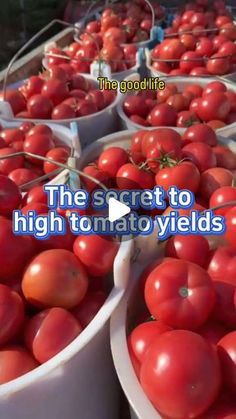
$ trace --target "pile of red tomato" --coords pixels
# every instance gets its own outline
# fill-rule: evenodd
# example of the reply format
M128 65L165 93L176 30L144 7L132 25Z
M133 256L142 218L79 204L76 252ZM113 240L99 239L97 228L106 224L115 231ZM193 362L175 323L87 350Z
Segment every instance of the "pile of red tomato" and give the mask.
M181 128L185 128L191 125L205 122L214 129L222 128L225 126L236 122L236 93L232 90L227 88L223 82L219 81L213 81L202 87L196 82L195 84L187 83L183 89L179 89L175 83L167 82L164 89L156 91L146 90L134 94L130 94L124 99L123 106L124 113L135 123L146 127L151 126L155 127L160 126L169 126Z
M46 216L48 212L47 197L41 184L32 188L23 196L18 185L24 184L44 173L51 173L56 167L50 159L61 162L67 160L69 150L65 147L55 147L53 134L50 128L44 125L33 126L26 122L17 129L5 129L0 131L1 150L0 155L12 153L17 149L35 153L49 158L49 163L21 156L2 160L0 162L0 308L0 384L10 381L30 371L49 360L74 340L91 321L103 305L111 286L106 278L112 271L114 261L119 245L114 239L108 240L98 236L73 236L68 226L66 234L62 236L52 236L44 240L38 240L28 235L18 236L12 232L12 211L19 208L25 216L31 209L39 215ZM67 218L69 211L58 207L58 214Z
M164 258L152 262L143 272L140 279L140 289L147 308L141 314L138 324L128 336L128 346L132 364L143 389L155 408L161 413L161 417L167 419L187 418L210 419L232 419L236 417L236 405L235 400L236 380L236 292L235 271L236 249L235 231L236 207L226 212L228 228L226 239L231 239L217 248L211 248L206 238L202 236L174 236L167 241ZM225 215L225 211L218 211Z
M112 73L120 72L129 69L135 65L137 48L135 44L149 40L152 23L152 17L150 7L145 0L134 0L136 1L121 2L114 4L112 7L108 7L102 12L100 20L95 20L88 23L82 33L78 42L73 42L64 50L57 48L50 49L47 56L49 66L60 63L67 62L69 57L71 66L81 73L90 73L90 66L93 61L99 58L109 63L111 67ZM156 19L158 20L162 18L164 14L163 8L158 5L153 5ZM54 57L53 54L65 56L66 59Z
M38 76L32 76L18 89L7 89L5 98L1 92L1 100L5 99L11 106L13 113L16 118L31 119L57 120L72 119L89 115L100 111L109 106L115 99L116 95L116 91L99 90L94 81L87 79L80 74L69 64L65 63L60 65L54 65L47 71Z
M204 2L204 5L199 2L187 5L184 11L178 14L173 21L172 26L166 29L163 41L153 49L151 56L153 69L166 74L175 75L185 75L189 74L194 76L211 75L223 75L236 72L236 26L233 20L233 17L225 7L225 3L220 0L213 3L213 8L207 9L208 1Z

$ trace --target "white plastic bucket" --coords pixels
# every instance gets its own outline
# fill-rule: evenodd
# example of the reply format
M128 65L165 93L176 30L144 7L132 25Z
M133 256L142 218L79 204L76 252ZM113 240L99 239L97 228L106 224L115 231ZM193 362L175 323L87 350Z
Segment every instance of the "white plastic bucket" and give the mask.
M112 315L110 324L111 346L112 354L114 363L119 380L129 404L132 419L161 419L161 417L155 409L145 394L139 382L130 359L127 343L127 327L129 326L130 320L135 318L139 313L139 296L137 296L137 290L139 290L139 279L141 274L148 264L162 256L163 256L165 243L157 241L157 233L155 230L152 235L144 237L140 236L135 239L135 248L140 250L139 255L132 267L130 274L130 281L126 292L120 303ZM227 147L236 153L236 142L218 136L219 144ZM214 242L218 239L214 237L208 239ZM126 138L128 134L126 131Z
M122 242L113 265L113 281L114 285L106 301L93 320L75 340L55 357L31 372L10 382L0 386L0 419L98 419L118 419L120 391L112 360L109 339L109 320L112 313L121 300L127 286L130 273L131 259L133 252L133 241ZM68 129L59 125L49 124L56 136L60 138L64 144L73 142L74 133L69 136ZM68 178L69 171L65 170L49 183L54 184L65 184ZM3 127L15 127L20 124L3 122Z
M168 77L163 77L162 79L168 86L168 83L175 83L181 92L187 85L192 84L197 84L203 87L207 85L207 84L216 80L221 80L218 78L209 77L205 78L185 77L172 77L168 79ZM124 113L123 109L123 105L124 101L129 94L127 92L119 102L117 106L117 111L120 118L120 127L123 129L131 129L140 130L145 129L164 128L162 127L145 127L134 122ZM224 137L236 138L236 123L226 125L226 126L217 130L217 134ZM222 80L226 87L236 93L236 84L232 82L228 81ZM137 72L125 80L138 80L141 78ZM168 127L175 130L181 134L188 128Z
M6 102L0 100L0 119L10 122L24 122L28 120L35 123L44 124L52 124L50 123L58 124L69 127L72 122L76 122L78 129L81 144L82 148L99 138L103 136L116 131L118 127L118 122L119 120L116 109L117 105L121 99L121 93L117 90L117 95L114 101L109 106L102 110L93 114L82 117L72 119L58 120L51 120L19 118L14 118L10 105ZM94 82L98 87L98 82L95 78L90 75L86 75L86 79ZM22 84L23 84L24 80L16 84L15 83L15 88ZM12 85L7 88L13 87Z
M0 415L1 419L92 419L118 419L119 405L119 388L112 361L109 342L109 319L122 297L129 279L133 242L127 241L122 243L115 260L113 269L114 287L103 306L93 320L79 336L65 349L46 363L27 374L13 381L0 386Z

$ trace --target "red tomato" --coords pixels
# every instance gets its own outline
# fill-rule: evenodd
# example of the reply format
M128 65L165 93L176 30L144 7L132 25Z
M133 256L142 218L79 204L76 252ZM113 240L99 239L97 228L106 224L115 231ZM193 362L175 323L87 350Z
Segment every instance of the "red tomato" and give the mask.
M60 104L56 106L53 110L51 117L54 120L58 120L71 119L76 118L76 113L74 109L72 107L65 103L60 103Z
M87 327L90 322L91 322L98 312L102 307L106 300L106 294L102 291L95 291L93 292L88 292L85 297L82 301L77 307L73 309L72 314L76 317L83 329Z
M225 94L229 100L231 105L231 109L229 109L233 112L235 112L236 110L236 95L233 91L229 90L228 89L225 93Z
M0 375L0 384L3 384L13 380L31 371L36 368L39 364L37 362L33 357L27 350L22 347L13 345L15 346L8 346L1 348L0 353L1 370Z
M226 42L228 41L228 38L226 36L222 35L218 35L213 38L214 51L218 51L221 46Z
M48 212L48 208L46 204L35 202L37 203L32 203L25 206L21 208L22 213L23 215L27 215L29 211L36 211L36 212L38 215L45 214Z
M32 96L36 94L40 94L43 86L44 84L44 79L38 76L31 76L27 81L24 87L24 91L26 99L28 99Z
M147 278L145 286L145 301L150 312L154 317L161 320L168 325L175 328L194 330L202 325L206 321L213 309L215 302L215 292L210 277L204 269L197 265L183 260L174 259L167 262L156 267Z
M32 172L32 170L25 168L20 168L13 170L9 175L9 179L11 179L16 185L21 186L38 178L37 177L36 173Z
M12 211L18 208L20 204L22 199L20 191L16 184L10 179L6 176L0 175L0 197L1 195L0 204L0 215L3 216L11 216Z
M202 95L204 97L211 93L218 92L226 93L227 89L225 85L225 84L219 81L214 81L209 83L208 83L206 87L204 89Z
M53 104L49 98L45 97L40 94L36 94L38 95L34 95L28 100L27 105L27 109L29 113L31 118L42 119L50 119L53 108Z
M4 285L0 284L0 329L1 327L0 334L0 345L8 343L19 333L23 324L24 318L24 306L23 302L21 298L17 293L13 291L8 287Z
M78 117L82 117L85 116L90 115L97 112L98 110L95 104L95 103L85 100L80 100L79 104L78 105L76 110L76 114Z
M50 79L44 83L41 93L43 97L45 97L52 101L55 107L58 104L68 97L69 93L68 85L60 80L54 79Z
M236 415L236 407L234 402L226 400L220 400L214 404L207 412L197 419L211 419L215 418L220 419L235 419Z
M179 235L175 235L168 240L165 251L166 256L174 258L181 259L194 263L202 267L205 267L207 262L210 249L209 244L206 238L202 236L189 235L185 236Z
M188 92L192 93L195 98L201 97L202 96L203 88L200 86L196 84L190 84L185 87L184 92Z
M201 142L193 142L189 144L188 144L182 149L183 155L183 157L190 159L197 167L198 168L200 172L204 172L206 170L210 168L216 167L216 157L212 149L208 144Z
M155 338L166 332L172 329L161 321L150 321L138 325L131 333L129 337L129 341L134 354L138 361L142 364L144 360L148 350Z
M82 327L71 313L62 308L55 307L50 309L42 311L30 319L26 327L25 334L25 341L28 348L33 354L36 360L42 364L46 362L60 352L74 340L82 331Z
M47 195L44 191L43 188L43 186L36 186L30 190L26 196L26 204L41 203L46 204L46 206L48 202Z
M178 92L176 85L172 83L168 83L163 90L158 90L157 93L157 99L159 103L167 102L165 101L172 95Z
M236 206L235 206L233 207L232 207L226 212L225 217L226 229L225 236L224 236L228 244L235 250L236 248L236 238L235 234L236 230L236 224L235 226L236 220ZM236 203L234 200L235 204L236 204Z
M191 70L189 74L192 76L203 76L208 75L210 74L206 68L202 66L198 66L200 67L196 67Z
M216 302L215 307L212 318L221 324L225 325L225 327L231 328L235 329L236 325L236 295L235 286L229 283L218 280L216 282L214 279L214 286L216 294Z
M197 54L201 57L209 57L213 54L214 50L214 48L213 41L210 39L206 37L201 37L203 38L200 38L197 44L196 51Z
M186 189L191 191L194 193L198 191L200 180L200 175L199 171L195 165L190 162L186 162L184 161L172 167L167 167L162 169L156 174L155 181L156 185L163 187L166 192L169 188L174 185L179 189Z
M223 380L229 390L234 394L236 390L236 331L227 334L219 341L218 346L218 351L222 368L223 376Z
M33 238L26 236L18 236L13 234L12 229L12 222L4 217L0 217L0 279L3 283L12 277L21 275L21 274L25 266L34 254L34 247Z
M197 66L201 66L203 65L203 61L202 58L200 58L197 52L193 51L187 51L181 56L179 65L180 69L186 73L188 73Z
M198 12L194 13L190 20L190 23L195 26L200 25L205 26L206 24L206 18L204 13L203 13Z
M171 96L168 98L166 103L171 106L178 112L185 110L188 108L188 103L184 95L180 93L178 93Z
M235 285L236 260L236 256L235 252L232 248L225 246L219 246L213 253L209 262L208 272L213 279L219 280L223 280L234 285Z
M197 112L198 116L204 121L206 121L206 122L211 120L216 119L224 121L228 115L230 111L230 103L227 97L221 92L215 92L209 94L203 98L199 105Z
M234 201L236 206L236 188L232 186L225 186L216 190L212 195L210 199L210 203L209 204L210 208L216 207L229 202ZM214 211L214 213L220 215L225 216L225 215L228 211L234 207L234 205L230 206L228 206Z
M25 110L26 106L26 101L23 95L20 91L16 90L7 90L6 93L5 99L10 105L12 109L14 115L15 115ZM0 96L0 100L4 100L3 93L1 93Z
M163 60L179 59L184 52L185 52L185 48L181 41L177 39L166 39L160 44L159 53L159 58Z
M146 133L146 131L144 130L140 130L132 134L131 141L131 151L132 153L141 152L142 150L142 143L144 136Z
M134 115L134 114L145 118L147 115L149 110L148 107L140 96L136 95L132 95L134 96L130 96L125 99L123 106L124 112L129 116Z
M221 146L217 146L213 148L217 161L217 166L225 168L229 170L233 170L236 169L236 154L234 153L229 149L225 147Z
M46 135L40 134L36 134L28 136L27 137L24 143L24 151L27 152L41 156L45 157L49 150L55 147L55 144L52 138ZM41 166L43 165L43 161L39 159L33 157L29 157L27 158L35 164Z
M62 147L56 147L47 152L46 157L47 158L54 161L62 163L66 163L70 155L69 151L66 148ZM44 171L46 174L54 171L60 168L58 165L45 161L43 165Z
M12 144L13 142L24 141L25 137L25 134L19 129L11 128L13 129L7 129L3 130L0 132L0 136L5 142L8 145Z
M176 126L180 128L184 128L192 126L192 125L200 123L200 121L194 112L190 111L183 111L179 113L178 112L178 117L177 121ZM194 101L190 102L193 103ZM197 100L196 98L195 100Z
M218 52L210 57L207 62L206 67L210 74L217 75L222 75L227 74L230 70L230 59L228 56L227 59L224 53L220 53Z
M72 252L60 249L54 249L42 252L31 261L24 273L22 283L22 289L25 297L33 306L40 307L60 307L68 309L75 307L84 297L87 291L88 285L88 277L86 272L81 263Z
M152 174L144 170L143 170L136 166L131 163L128 163L124 165L118 170L116 177L116 182L119 189L130 189L128 190L137 189L152 189L154 185L154 182Z
M83 173L88 175L94 178L98 181L105 185L106 185L110 182L109 181L107 174L102 172L94 165L88 165L90 166L86 166L83 170ZM86 190L91 193L93 190L99 187L99 185L82 175L81 176L83 184L84 185Z
M103 94L100 90L94 89L93 90L89 90L91 91L86 95L86 100L93 102L96 106L98 110L101 110L105 108L105 100Z
M217 345L217 344L222 337L227 333L227 329L224 325L219 324L212 320L210 320L204 324L201 328L197 330L198 335L199 334L211 344L213 345Z
M130 118L130 120L134 122L136 124L143 127L147 127L150 126L149 122L143 118L138 115L132 115Z
M112 178L115 177L119 169L128 162L128 156L127 152L123 149L119 147L110 147L102 152L99 157L98 162L98 169L103 172L107 173L108 176Z
M152 64L152 68L157 71L162 73L169 74L171 70L171 68L169 64L161 61L154 61Z
M170 128L158 128L160 129L155 129L145 132L143 137L141 150L143 155L146 156L149 149L154 147L159 150L162 154L166 154L170 155L170 157L178 159L181 157L181 135L174 130Z
M225 186L231 186L233 181L233 175L229 170L222 168L218 167L216 168L212 168L207 170L201 174L201 178L200 182L199 193L206 199L210 199L211 195L219 188Z
M123 29L114 27L110 27L112 28L107 29L103 36L103 40L105 44L109 43L118 45L123 44L126 42L126 37L125 32Z
M225 56L231 56L233 62L235 62L236 46L236 44L235 43L231 41L226 41L228 42L223 43L219 49L219 53Z
M224 122L217 120L214 120L207 122L207 125L211 127L212 129L216 130L225 126L226 124Z
M47 125L42 124L38 124L34 126L27 132L27 137L37 134L50 136L53 137L53 132L51 128Z
M23 167L24 163L24 157L22 156L16 156L18 157L9 158L5 158L1 160L0 161L0 174L7 175L14 170L19 168ZM15 152L12 148L8 147L4 148L1 148L0 151L0 157L2 157L6 156Z
M220 35L226 36L229 40L234 41L236 40L236 25L232 22L222 25L220 32Z
M171 106L166 103L163 103L156 105L152 110L148 116L148 122L153 126L176 126L177 117L177 113L175 109Z
M217 137L213 129L210 127L204 124L195 124L187 129L184 133L182 138L185 144L191 143L194 142L202 142L208 144L209 146L213 146L217 145Z
M194 50L197 42L196 36L195 38L192 34L183 34L180 36L180 40L187 50Z
M73 249L75 254L78 258L83 264L90 275L97 277L103 276L108 274L113 270L113 266L114 260L118 251L119 245L115 240L100 236L96 235L78 236L75 241Z
M210 407L217 397L221 382L219 361L217 355L216 350L210 345L200 336L190 331L174 330L163 334L154 341L149 349L148 354L141 368L141 384L146 394L156 409L164 415L173 418L180 418L195 417L203 412Z

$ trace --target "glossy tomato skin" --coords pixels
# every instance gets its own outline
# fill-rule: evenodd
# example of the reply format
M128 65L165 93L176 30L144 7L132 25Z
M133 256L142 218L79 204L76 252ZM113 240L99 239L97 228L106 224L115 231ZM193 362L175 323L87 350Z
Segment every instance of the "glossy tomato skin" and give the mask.
M130 344L134 354L138 361L142 364L147 354L148 349L151 345L153 341L158 336L173 329L160 321L153 320L153 321L146 322L138 325L131 333L129 337Z
M70 155L69 151L63 147L57 147L48 151L46 155L46 158L53 160L60 163L66 163ZM58 165L45 161L43 165L44 171L46 174L54 171L60 168Z
M162 103L155 106L150 113L148 117L148 122L149 122L151 126L176 126L177 117L177 113L175 109L170 105L166 103Z
M208 268L208 272L213 279L218 280L222 280L222 279L226 282L230 283L235 286L236 284L235 276L236 274L236 255L234 250L228 246L221 246L213 251L210 259Z
M17 236L13 234L12 229L12 222L4 217L0 217L0 280L5 283L9 278L21 275L22 272L27 262L31 259L35 252L35 248L34 243L32 237L26 236Z
M89 274L93 276L98 277L106 275L113 270L113 263L119 247L118 243L112 239L109 240L108 237L104 237L96 235L78 236L74 243L73 249L75 254L85 267Z
M158 128L145 132L142 138L142 142L141 149L143 155L146 156L148 149L155 147L163 154L167 154L174 159L177 159L181 157L181 137L179 133L170 128Z
M220 359L223 372L223 380L228 389L235 395L236 391L236 330L224 336L219 342L218 345L218 351Z
M106 173L109 177L114 178L116 175L121 166L122 166L128 162L128 156L127 152L123 149L119 147L111 147L101 153L98 160L98 169Z
M193 162L196 165L200 172L203 172L208 169L214 167L216 167L216 157L212 149L208 144L201 142L194 142L189 144L188 144L182 149L183 155L183 157L187 158Z
M202 120L202 121L207 122L211 120L216 119L223 121L226 119L230 111L230 103L228 99L224 94L223 92L215 92L209 94L203 98L199 105L197 113L198 115Z
M156 409L164 415L174 419L191 418L195 418L209 408L216 399L220 388L221 380L219 360L215 349L210 345L200 336L190 331L174 330L163 334L156 339L152 344L148 352L148 355L142 365L140 374L141 384L146 394Z
M174 259L158 266L151 272L146 281L145 288L145 300L150 313L157 319L161 320L168 325L175 328L194 330L202 325L206 321L214 307L215 301L215 292L210 277L204 269L197 265L183 260Z
M166 192L169 188L174 185L179 189L185 189L189 190L194 193L197 192L199 186L200 180L200 173L196 166L192 162L181 162L175 166L161 169L156 175L155 180L156 184L163 187Z
M27 324L25 331L25 342L27 347L33 354L36 360L41 364L46 362L53 357L67 346L79 335L82 330L82 328L79 323L73 315L65 309L55 307L50 309L42 311L30 319Z
M0 344L1 346L10 342L20 331L23 324L24 318L24 305L22 300L20 296L5 285L0 284Z
M235 170L236 168L236 155L230 150L222 146L217 146L213 149L216 156L217 162L217 166L225 168L229 170Z
M179 235L175 235L168 240L165 251L166 256L178 259L182 259L196 264L202 267L205 267L207 262L210 249L209 244L206 238L202 236L189 235L185 236Z
M83 329L88 326L88 325L93 319L106 301L106 294L102 291L88 291L88 292L85 297L79 305L73 309L72 313L76 318Z
M24 157L22 156L15 156L17 157L9 158L5 158L1 160L0 161L0 174L5 175L9 175L12 171L16 169L21 168L24 166ZM5 147L0 149L0 156L3 157L7 157L7 155L12 154L14 153L14 149L9 147Z
M235 205L236 203L236 188L232 186L225 186L216 190L212 195L210 199L210 203L209 204L210 208L213 208L218 206L223 205L232 201L235 201ZM224 216L229 210L233 208L234 205L230 206L227 206L214 211L215 214L223 215Z
M201 177L199 189L200 194L206 199L210 199L211 195L219 188L225 186L231 186L233 181L233 176L232 172L226 169L218 167L214 168L211 168L202 173L201 172Z
M0 193L1 197L0 202L0 215L5 216L10 216L13 210L18 208L22 200L20 191L16 184L10 179L6 176L0 175Z
M36 368L39 364L29 352L24 348L20 346L12 345L1 348L0 353L1 370L0 373L0 384L3 384L15 379L31 371Z
M128 163L124 165L118 170L116 177L116 182L119 189L152 189L154 185L154 183L153 176L148 172L143 170L136 166L131 163Z
M226 227L225 238L227 242L232 248L232 249L236 250L236 239L235 235L236 229L235 225L236 219L236 206L232 207L234 208L229 209L226 213L225 217Z
M217 137L213 129L210 127L204 124L195 124L187 129L182 137L184 144L187 144L193 142L202 142L207 144L210 146L216 146L217 144Z
M88 285L88 276L82 264L71 251L60 249L54 249L45 251L37 255L28 266L24 273L22 284L22 288L25 298L34 306L41 308L59 307L67 309L75 307L84 297L87 291Z

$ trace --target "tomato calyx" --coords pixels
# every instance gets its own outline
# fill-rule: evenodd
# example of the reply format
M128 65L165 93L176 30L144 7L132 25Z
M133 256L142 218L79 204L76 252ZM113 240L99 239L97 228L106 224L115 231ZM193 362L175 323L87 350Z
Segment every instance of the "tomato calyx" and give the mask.
M193 116L192 115L189 119L184 122L184 126L187 128L191 127L193 125L197 122L198 122L196 118Z
M174 159L167 153L161 152L159 158L153 158L147 159L145 163L142 164L144 165L148 165L148 163L158 163L159 168L162 169L168 167L173 167L179 164L181 161Z
M190 294L190 292L188 288L186 287L181 287L179 290L179 295L184 298L187 298Z

